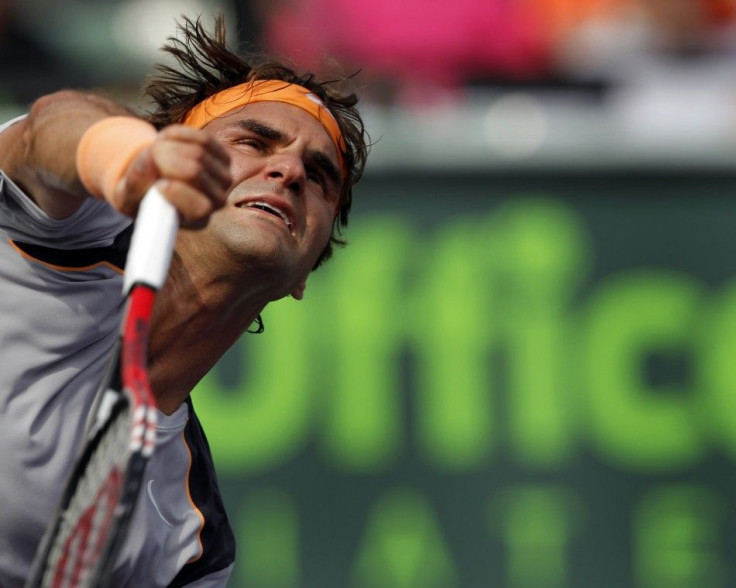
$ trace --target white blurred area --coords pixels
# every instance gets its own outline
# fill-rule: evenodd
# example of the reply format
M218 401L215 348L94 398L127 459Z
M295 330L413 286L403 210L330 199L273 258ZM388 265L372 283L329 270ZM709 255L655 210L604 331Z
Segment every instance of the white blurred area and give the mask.
M211 15L219 11L224 13L230 23L234 20L231 3L227 1L199 0L63 0L1 0L6 17L11 16L22 31L60 60L82 69L89 69L102 84L121 85L138 83L150 70L150 66L161 58L160 48L167 38L175 34L176 21L182 15ZM234 28L230 34L236 35Z
M175 20L181 13L211 22L214 12L225 12L232 41L258 45L326 75L360 71L354 82L365 97L363 111L375 144L369 169L438 168L535 168L623 166L720 167L731 169L736 158L736 0L456 0L452 3L428 3L424 0L151 0L0 0L0 63L6 64L0 80L0 114L5 118L23 110L36 91L49 91L40 81L51 82L46 72L70 72L68 85L106 88L134 101L143 78L161 55L157 48L175 32ZM12 45L13 36L18 34L47 54L52 63L34 72L39 60ZM13 84L25 76L28 80L20 92Z

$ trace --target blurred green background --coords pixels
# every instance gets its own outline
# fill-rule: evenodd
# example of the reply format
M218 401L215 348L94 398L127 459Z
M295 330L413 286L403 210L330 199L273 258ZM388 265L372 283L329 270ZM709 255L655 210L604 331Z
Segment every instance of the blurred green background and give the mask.
M326 75L361 70L354 79L375 146L356 200L346 249L311 277L304 302L279 301L265 311L266 333L245 336L195 391L194 400L210 440L240 550L232 585L257 588L401 588L724 587L736 585L736 525L734 460L736 456L736 201L736 32L732 0L460 0L456 2L304 0L214 2L5 0L0 6L0 113L4 119L24 111L35 96L62 87L101 88L133 103L158 47L174 30L174 16L226 12L236 41L282 54Z

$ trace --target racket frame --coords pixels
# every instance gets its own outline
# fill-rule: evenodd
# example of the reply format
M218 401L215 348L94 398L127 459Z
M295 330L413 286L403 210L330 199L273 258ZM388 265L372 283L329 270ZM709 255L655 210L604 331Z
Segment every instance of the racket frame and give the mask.
M147 373L147 347L150 323L156 292L162 287L167 275L178 226L178 213L154 185L147 193L140 205L126 265L123 294L126 299L120 338L114 347L109 366L95 404L95 421L89 432L85 446L73 469L64 491L53 522L48 528L37 553L26 588L78 586L78 580L86 573L83 586L105 587L110 585L115 561L124 543L142 485L146 468L155 446L157 410L155 400L150 390ZM87 470L93 462L96 453L118 419L125 418L126 408L131 410L126 463L123 471L116 473L120 477L118 498L107 514L102 531L108 535L102 539L99 555L87 571L74 569L72 580L59 577L59 570L50 571L48 559L60 549L66 549L74 531L65 538L60 537L64 519ZM76 525L85 520L87 509ZM64 551L57 561L63 561Z

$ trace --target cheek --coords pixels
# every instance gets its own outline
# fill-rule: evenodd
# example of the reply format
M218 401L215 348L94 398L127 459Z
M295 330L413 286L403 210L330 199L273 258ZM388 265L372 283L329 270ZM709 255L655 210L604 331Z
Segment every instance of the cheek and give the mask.
M329 238L332 232L332 230L336 216L335 215L335 208L332 204L328 206L326 206L322 216L322 224L324 228L324 233L326 238Z
M230 172L232 177L233 185L236 186L252 178L256 173L252 166L248 166L240 164L235 163L231 163L230 168Z
M230 157L230 170L235 184L239 183L256 175L260 171L259 159L254 157L248 157L236 150L230 149L228 150Z
M331 207L321 207L318 213L313 215L310 228L313 238L313 248L321 253L321 252L327 245L332 232L334 213Z

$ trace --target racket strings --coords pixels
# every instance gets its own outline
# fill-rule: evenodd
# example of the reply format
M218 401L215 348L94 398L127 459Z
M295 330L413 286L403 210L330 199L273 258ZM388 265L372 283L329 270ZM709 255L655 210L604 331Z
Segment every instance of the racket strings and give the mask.
M128 460L130 440L130 408L127 404L109 425L109 429L90 458L89 464L68 507L63 514L57 540L51 553L42 585L57 588L90 586L93 579L97 563L108 541L109 530L115 513L114 505L118 503L122 489L124 470Z

